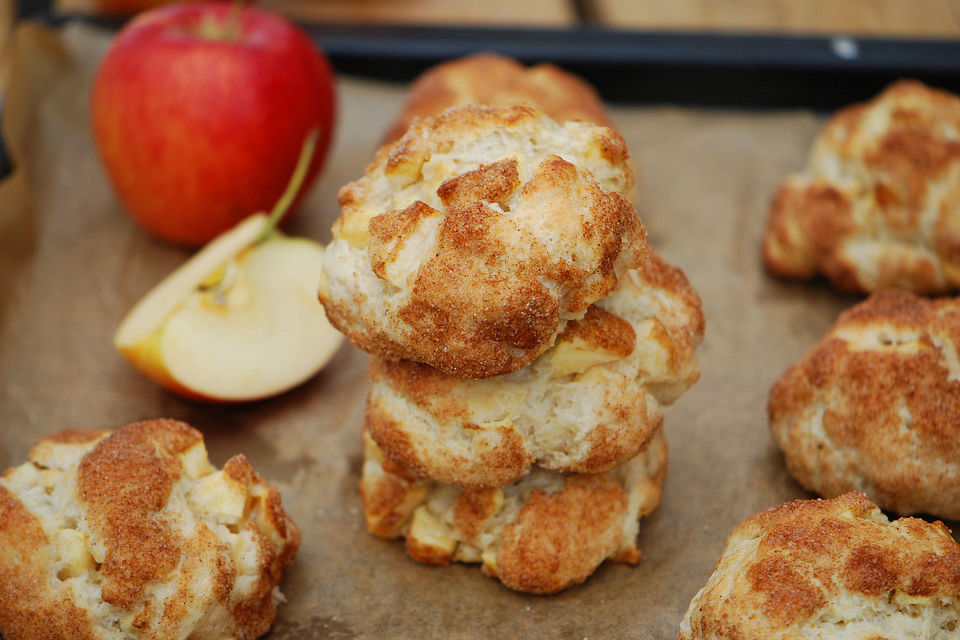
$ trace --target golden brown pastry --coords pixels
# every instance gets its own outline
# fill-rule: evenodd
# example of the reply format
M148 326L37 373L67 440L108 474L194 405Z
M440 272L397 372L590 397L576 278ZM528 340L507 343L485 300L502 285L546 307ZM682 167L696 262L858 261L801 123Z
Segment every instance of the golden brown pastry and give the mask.
M910 81L902 81L891 86L874 100L842 110L831 119L815 141L805 172L789 176L774 197L763 242L763 256L770 271L787 277L807 279L822 273L840 290L873 291L894 286L920 293L945 292L960 287L960 97Z
M511 58L489 53L481 53L441 63L427 70L413 82L403 108L389 128L384 142L392 142L401 137L415 118L437 116L450 107L478 104L502 106L525 104L539 109L556 121L579 120L609 127L613 124L595 90L584 80L551 64L539 64L528 68Z
M805 358L790 368L771 390L768 406L771 432L784 453L790 473L807 488L828 497L852 490L862 490L882 507L901 514L928 513L951 519L960 519L960 363L956 352L960 343L960 299L930 301L905 292L892 290L877 293L841 315L829 332Z
M451 110L438 117L419 120L397 143L382 147L362 178L340 189L341 214L333 229L333 240L326 249L319 295L331 322L361 348L386 359L413 359L459 377L478 378L508 374L529 363L553 343L569 320L582 318L589 305L615 290L620 275L639 264L647 250L645 231L631 203L620 193L631 187L627 148L618 133L606 128L574 121L559 125L535 109L523 106L495 108L474 106Z
M39 440L24 465L7 470L0 480L0 632L6 640L139 640L256 638L266 633L275 618L281 577L292 561L300 542L300 532L283 510L279 492L260 477L241 454L231 458L219 472L210 465L200 432L183 423L166 419L129 424L118 431L68 431Z
M465 489L420 478L384 457L369 434L365 434L365 455L361 485L367 527L372 533L385 538L405 537L408 554L427 564L448 564L453 561L481 564L483 572L498 579L514 590L543 594L554 593L584 581L605 559L636 564L642 556L636 546L639 518L653 512L659 506L667 459L666 442L659 430L638 456L604 475L565 475L539 469L515 483L501 488Z
M584 319L570 322L555 344L531 364L513 374L479 380L459 379L415 362L372 359L369 372L373 383L367 405L366 425L384 453L407 468L438 481L463 486L502 486L518 480L534 465L561 472L604 473L633 457L662 426L661 406L670 404L700 377L694 350L702 339L704 325L699 298L680 269L669 265L653 249L639 269L626 272L617 290L591 306Z
M850 493L831 500L797 500L753 515L734 529L712 575L691 602L680 628L680 640L955 640L960 632L960 548L942 523L905 518L890 522L864 494Z

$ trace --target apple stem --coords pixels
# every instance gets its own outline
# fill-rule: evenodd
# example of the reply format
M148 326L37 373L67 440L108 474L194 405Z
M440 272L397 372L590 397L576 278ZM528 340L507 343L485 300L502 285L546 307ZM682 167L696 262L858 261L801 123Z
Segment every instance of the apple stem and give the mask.
M239 39L240 32L239 18L246 0L234 0L231 4L226 20L226 32L228 39Z
M305 179L315 152L319 131L314 129L307 134L292 175L287 187L268 215L268 219L263 229L253 243L256 244L261 242L271 235L292 204Z

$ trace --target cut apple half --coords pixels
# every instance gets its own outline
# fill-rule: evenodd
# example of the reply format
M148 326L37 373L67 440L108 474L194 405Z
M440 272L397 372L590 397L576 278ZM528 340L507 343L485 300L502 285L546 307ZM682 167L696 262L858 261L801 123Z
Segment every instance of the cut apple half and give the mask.
M333 356L343 336L329 324L315 294L322 269L324 246L305 238L287 237L274 230L262 240L271 223L266 215L256 214L214 240L148 293L128 314L115 333L114 345L134 366L169 390L191 398L218 401L248 401L275 395L298 385L316 374Z

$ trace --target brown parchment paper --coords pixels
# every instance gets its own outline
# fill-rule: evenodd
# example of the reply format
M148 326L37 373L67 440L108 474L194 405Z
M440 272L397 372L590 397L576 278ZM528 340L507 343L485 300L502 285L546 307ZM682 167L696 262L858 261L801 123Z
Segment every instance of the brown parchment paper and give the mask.
M685 270L703 298L708 332L699 353L702 380L665 413L671 464L661 509L641 523L640 544L646 558L636 567L606 563L583 585L549 598L513 593L472 566L429 567L410 560L399 542L377 539L365 532L358 493L361 421L366 390L365 355L346 342L329 366L311 381L280 397L244 405L214 406L191 403L167 393L134 371L112 350L112 333L124 314L150 287L186 259L187 252L154 240L133 223L111 193L88 130L88 89L110 35L75 23L57 31L26 24L18 30L3 129L18 170L0 185L0 468L21 463L37 437L64 429L118 427L132 420L165 416L185 420L203 431L217 466L237 451L245 453L255 468L281 488L286 506L303 531L303 546L282 587L286 597L270 639L435 638L674 638L688 602L708 577L732 527L759 509L807 494L788 476L766 429L767 391L783 370L816 342L840 310L857 301L817 285L786 284L766 276L758 258L758 245L769 197L782 175L801 166L820 121L808 112L775 113L619 107L612 111L640 169L638 207L654 245ZM336 188L359 175L403 96L403 87L341 77L338 129L325 174L288 231L327 242L336 210Z

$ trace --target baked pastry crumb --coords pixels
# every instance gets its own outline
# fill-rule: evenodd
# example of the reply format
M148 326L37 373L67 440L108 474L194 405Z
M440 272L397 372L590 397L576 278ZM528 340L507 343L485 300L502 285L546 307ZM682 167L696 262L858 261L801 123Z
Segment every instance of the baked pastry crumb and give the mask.
M29 462L7 470L0 480L0 632L6 640L64 639L89 640L256 638L266 633L276 617L280 579L298 551L301 533L282 507L279 492L256 473L242 455L233 456L220 471L210 465L201 434L184 423L171 420L152 420L128 425L117 431L68 431L41 439L29 453Z
M882 507L900 514L926 513L950 519L960 519L960 347L960 299L928 300L903 291L891 290L875 293L865 301L844 312L822 340L799 362L789 368L771 390L768 405L770 430L784 454L789 471L805 487L828 498L852 490L863 491Z
M441 63L428 69L413 82L408 92L408 96L400 112L389 127L383 142L391 142L400 138L416 118L433 117L452 107L474 104L505 106L516 104L525 104L539 109L556 121L579 120L609 127L613 124L599 96L591 85L582 79L552 64L545 63L527 67L513 59L492 53L480 53Z
M326 249L319 295L331 322L362 349L384 358L416 360L458 377L479 378L508 374L524 366L550 346L569 320L582 317L589 305L615 290L620 275L640 262L647 252L646 231L624 193L633 182L625 142L614 130L579 122L557 123L528 106L493 107L467 106L417 121L399 141L380 150L361 178L340 190L341 215L333 226L333 240Z
M508 588L531 593L552 594L585 581L605 559L635 564L642 558L636 543L638 519L657 509L666 472L667 448L661 430L635 458L605 474L568 476L538 468L514 484L499 488L465 489L420 478L384 456L368 433L364 433L364 461L361 486L367 528L373 533L384 538L405 537L407 553L420 562L443 565L453 562L480 563L485 574L498 578Z
M958 638L960 629L960 548L942 523L909 518L891 521L862 493L849 493L830 500L798 500L754 514L734 529L711 577L692 600L680 626L680 640L860 640L905 639L945 640Z
M897 82L871 101L841 110L828 122L813 144L806 171L787 177L772 200L762 251L766 265L774 274L806 280L822 273L837 289L868 292L893 287L924 293L940 293L960 288L960 97L910 81Z

